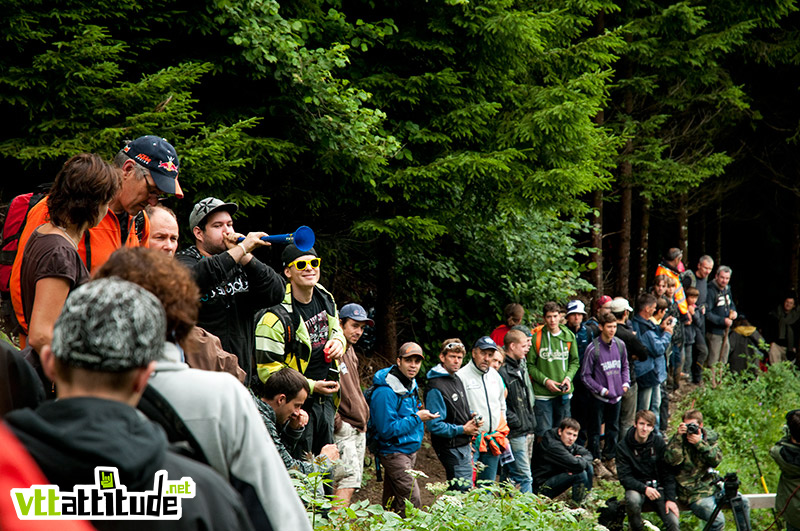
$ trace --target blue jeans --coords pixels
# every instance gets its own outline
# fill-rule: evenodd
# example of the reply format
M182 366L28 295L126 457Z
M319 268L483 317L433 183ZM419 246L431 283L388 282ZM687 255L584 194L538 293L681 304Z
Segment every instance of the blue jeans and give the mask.
M567 394L563 396L557 396L549 400L545 400L535 399L534 412L537 424L535 431L536 436L542 436L548 431L553 428L557 428L563 419L571 416L570 400Z
M472 486L473 469L472 458L472 451L470 445L467 444L462 446L453 448L435 448L437 455L445 470L446 476L451 490L469 491Z
M660 415L659 411L661 402L661 391L660 384L653 387L645 388L639 387L638 392L638 405L637 410L651 410L656 416L655 432L659 434L659 423Z
M496 479L500 456L498 455L494 455L489 451L487 452L482 452L478 454L478 461L484 464L485 466L482 471L479 472L476 477L476 481L490 481L494 482Z
M581 503L587 492L591 490L593 479L593 466L590 464L587 469L579 473L570 474L568 473L562 473L551 477L543 483L539 490L539 494L554 498L564 492L570 487L572 487L572 499L577 503Z
M514 459L514 461L504 466L501 475L501 480L505 479L506 475L510 478L513 483L519 486L520 493L528 493L532 492L532 481L530 461L530 455L528 452L528 438L533 435L523 435L521 436L508 439Z
M701 499L696 502L689 505L690 509L695 516L700 519L707 522L716 507L716 497L712 495ZM713 531L722 531L725 525L725 519L722 511L720 511L710 528ZM748 522L750 519L750 505L747 498L742 497L745 512Z

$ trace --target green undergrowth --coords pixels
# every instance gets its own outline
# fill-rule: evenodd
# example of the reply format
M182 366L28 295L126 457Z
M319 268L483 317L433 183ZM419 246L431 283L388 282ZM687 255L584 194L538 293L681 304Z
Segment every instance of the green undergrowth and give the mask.
M355 503L348 508L331 510L330 504L326 501L309 507L315 531L382 531L386 530L431 531L467 531L476 530L487 531L526 530L532 531L569 530L590 530L601 529L596 524L596 518L591 511L571 508L564 503L530 494L521 494L508 484L495 484L465 493L446 492L446 484L432 484L427 487L438 497L431 506L417 509L407 503L405 519L398 515L366 500ZM307 504L313 496L300 493Z
M763 473L767 488L772 494L776 491L780 473L776 464L769 456L769 450L784 434L785 416L788 411L800 407L800 374L792 364L785 362L771 367L766 373L755 368L738 373L725 372L716 388L709 385L710 374L705 375L705 384L686 396L675 413L671 424L678 425L683 411L692 407L699 409L704 415L704 425L720 433L719 444L724 459L717 469L721 475L731 472L736 472L741 483L740 493L763 493L758 464ZM766 529L772 521L772 513L768 510L757 510L752 513L752 529ZM726 529L735 529L727 513ZM697 529L701 529L697 520L689 518L689 523L694 520Z

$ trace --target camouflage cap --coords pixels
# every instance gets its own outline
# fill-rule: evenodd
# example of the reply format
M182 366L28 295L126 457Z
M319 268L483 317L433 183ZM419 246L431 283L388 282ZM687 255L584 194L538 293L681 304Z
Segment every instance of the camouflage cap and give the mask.
M166 317L162 305L154 295L133 283L112 277L93 281L83 285L70 294L55 325L52 344L54 356L66 365L100 372L115 373L146 366L162 356L166 334Z

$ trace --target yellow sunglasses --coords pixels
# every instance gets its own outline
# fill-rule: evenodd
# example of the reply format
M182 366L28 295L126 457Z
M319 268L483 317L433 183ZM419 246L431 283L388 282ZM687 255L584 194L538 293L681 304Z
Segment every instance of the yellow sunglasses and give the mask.
M321 258L314 258L310 260L297 260L288 264L287 267L290 268L293 266L299 271L303 271L309 267L314 268L318 268L321 263Z

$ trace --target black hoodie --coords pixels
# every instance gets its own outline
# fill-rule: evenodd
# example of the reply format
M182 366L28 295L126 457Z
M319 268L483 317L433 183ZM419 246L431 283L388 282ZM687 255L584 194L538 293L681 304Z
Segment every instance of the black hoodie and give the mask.
M664 460L666 445L663 438L651 432L644 443L639 443L635 438L635 426L631 426L623 439L617 447L616 464L619 481L626 490L634 490L644 495L646 486L645 482L649 480L656 480L659 487L663 487L666 500L671 501L676 501L676 482L668 464Z
M533 454L532 471L533 483L537 490L549 478L562 473L579 473L585 470L592 462L592 454L582 446L575 444L569 447L565 446L559 437L557 427L546 431Z
M62 491L72 491L75 485L95 484L94 467L99 466L117 467L120 481L130 491L142 492L153 489L154 477L157 470L167 470L167 479L193 478L196 486L195 497L182 499L182 518L177 521L147 521L125 520L95 520L91 523L98 529L192 529L253 529L237 492L209 467L168 451L165 433L135 409L121 402L89 397L79 397L46 402L36 410L24 409L11 412L5 418L10 428L32 456L50 482L59 486Z

